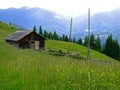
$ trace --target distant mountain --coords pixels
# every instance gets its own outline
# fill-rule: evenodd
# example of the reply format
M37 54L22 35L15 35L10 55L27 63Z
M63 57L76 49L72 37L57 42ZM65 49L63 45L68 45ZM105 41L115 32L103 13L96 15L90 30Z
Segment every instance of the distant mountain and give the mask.
M12 23L12 24L20 27L20 26L28 29L32 29L35 24L37 26L42 25L43 28L51 32L52 31L56 30L57 32L61 34L66 33L67 33L68 28L69 28L67 24L68 24L68 21L62 16L56 13L46 10L39 8L31 8L23 7L19 9L14 8L2 9L0 9L0 20L8 23Z
M23 8L15 9L17 8L0 9L0 20L8 23L12 23L14 25L18 27L22 27L28 29L32 29L35 24L38 28L39 25L42 25L43 29L48 31L51 32L56 31L59 35L66 34L68 35L69 34L70 20L66 19L65 17L54 12L39 8L33 8L21 7ZM113 34L113 36L116 40L116 37L119 41L120 43L120 9L117 9L110 12L107 12L99 13L91 15L91 33L95 34L93 35L97 35L99 34L102 39L103 40L107 39L106 38L109 34ZM88 25L87 27L88 21L87 15L84 15L76 18L73 18L73 24L72 37L76 37L78 39L79 37L83 38L87 35Z
M119 41L120 43L120 9L116 9L116 10L110 12L98 13L91 16L91 33L96 34L94 35L98 35L99 34L102 39L104 39L110 34L112 34L115 39L117 38ZM88 31L87 27L88 29L87 22L88 21L87 16L84 20L77 23L75 23L74 29L76 30L74 34L77 38L80 37L85 37L83 36L87 35L87 29ZM82 18L80 17L76 19Z

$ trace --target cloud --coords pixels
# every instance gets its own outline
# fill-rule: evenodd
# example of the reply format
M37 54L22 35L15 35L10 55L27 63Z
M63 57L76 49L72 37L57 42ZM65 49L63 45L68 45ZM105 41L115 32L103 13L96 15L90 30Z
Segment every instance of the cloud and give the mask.
M5 8L14 7L19 8L25 6L34 7L38 7L54 11L63 15L69 16L71 15L76 16L82 14L87 13L87 9L90 8L91 8L91 12L95 12L108 11L116 8L120 6L119 4L120 2L119 0L1 0L0 4L0 8Z

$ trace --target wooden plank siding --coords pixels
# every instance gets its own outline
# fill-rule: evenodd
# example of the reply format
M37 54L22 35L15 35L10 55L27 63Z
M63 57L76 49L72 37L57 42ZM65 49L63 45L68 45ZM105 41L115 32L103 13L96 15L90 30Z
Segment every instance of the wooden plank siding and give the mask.
M18 40L14 41L16 40L10 40L9 41L10 37L13 37L11 36L10 35L8 39L6 39L6 43L7 42L12 45L16 47L25 49L26 48L35 49L35 42L38 41L37 43L40 43L36 45L38 45L36 50L43 49L45 49L45 40L47 40L43 37L39 35L35 32L31 31L30 33L27 33L27 35L25 35ZM20 33L22 35L19 31L17 34ZM21 31L22 33L25 31ZM12 34L13 35L16 33ZM26 30L25 32L27 32ZM17 36L17 38L18 38L18 37Z

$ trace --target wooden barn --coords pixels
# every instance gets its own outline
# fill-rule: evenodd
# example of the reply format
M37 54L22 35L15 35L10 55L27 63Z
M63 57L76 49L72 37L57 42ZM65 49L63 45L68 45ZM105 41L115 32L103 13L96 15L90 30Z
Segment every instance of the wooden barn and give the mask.
M15 32L10 35L5 39L7 43L8 43L14 46L14 47L26 49L26 48L38 50L43 49L45 49L45 41L46 39L40 35L35 32L26 30L19 30Z

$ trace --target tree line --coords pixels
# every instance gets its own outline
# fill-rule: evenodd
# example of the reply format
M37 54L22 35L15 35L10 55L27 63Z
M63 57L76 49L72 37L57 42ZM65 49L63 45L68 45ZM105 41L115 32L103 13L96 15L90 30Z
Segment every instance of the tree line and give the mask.
M120 60L120 47L117 39L115 40L112 38L112 34L110 34L107 38L105 43L103 44L105 45L101 45L101 40L98 34L96 38L94 34L91 34L90 37L90 48L105 54L109 56L118 60ZM52 32L48 32L45 30L43 30L41 25L40 24L38 34L48 39L53 40L57 40L64 41L68 42L69 40L69 39L68 35L63 34L62 36L59 36L56 32L55 30L52 34ZM76 43L80 45L86 46L87 48L88 44L88 36L85 36L85 39L83 40L80 38L76 40L75 37L70 40L71 42ZM37 31L36 26L34 26L33 29L34 33L35 32Z
M67 41L68 43L69 39L68 35L63 34L62 36L59 36L56 32L55 30L52 34L52 32L48 32L45 30L43 30L41 24L39 27L38 34L48 39L52 40L56 40ZM33 29L34 32L37 32L36 26L34 26Z
M120 46L117 39L115 40L113 39L112 34L108 35L108 36L105 43L102 45L101 46L101 41L98 34L97 38L94 38L96 37L92 34L91 33L90 40L90 48L105 54L109 56L118 60L120 60ZM86 46L88 45L88 37L87 36L85 37L84 46Z

